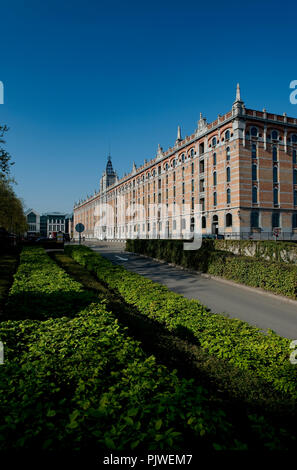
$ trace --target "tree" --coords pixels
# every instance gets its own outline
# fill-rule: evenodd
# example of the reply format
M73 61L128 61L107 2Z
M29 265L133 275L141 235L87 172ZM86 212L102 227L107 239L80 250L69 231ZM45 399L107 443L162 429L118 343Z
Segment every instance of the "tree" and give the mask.
M27 223L26 218L24 214L23 206L21 200L17 197L12 188L10 184L4 179L0 179L0 227L5 228L8 232L12 232L18 234L23 234L27 229Z
M8 130L7 125L1 126L0 124L0 228L3 228L10 232L13 232L17 234L23 234L27 229L27 222L24 214L23 205L20 199L16 195L11 184L13 180L10 177L10 167L14 164L11 160L11 156L1 145L6 143L3 137Z
M11 155L1 146L6 143L4 139L3 138L5 134L8 130L8 127L5 125L0 125L0 177L1 179L6 178L9 176L10 172L10 167L15 164L13 163L15 162L11 162Z

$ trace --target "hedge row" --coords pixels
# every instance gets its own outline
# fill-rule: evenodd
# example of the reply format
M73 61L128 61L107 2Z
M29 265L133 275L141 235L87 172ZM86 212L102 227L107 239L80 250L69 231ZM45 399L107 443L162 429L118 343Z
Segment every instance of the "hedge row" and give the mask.
M290 340L281 337L270 331L265 335L257 328L237 319L230 319L222 315L211 313L197 300L190 300L170 291L165 287L116 265L86 247L67 246L64 250L78 262L97 275L99 279L105 282L112 288L117 290L127 302L136 306L141 313L161 322L172 331L186 330L194 334L200 346L211 354L229 361L240 368L252 371L272 386L277 390L297 399L297 368L289 362L290 348Z
M200 250L187 251L183 250L183 242L176 240L127 240L126 249L128 251L139 253L179 265L192 269L223 277L227 279L253 287L259 287L271 292L297 299L297 266L278 262L268 261L259 258L256 260L250 257L238 256L227 252L214 250L216 241L210 240L204 240Z
M9 320L0 322L0 338L5 348L5 363L0 368L0 451L25 450L32 452L40 450L55 451L67 450L71 452L89 450L101 453L111 450L159 451L166 448L179 449L198 446L201 450L222 449L244 449L247 445L236 436L233 425L219 405L208 400L208 394L205 389L194 384L192 380L181 379L165 367L157 364L154 357L145 355L138 342L128 337L126 329L119 326L113 314L106 310L104 298L74 315L69 299L73 296L79 301L78 294L83 294L81 286L60 269L39 249L25 249L21 257L21 263L11 290L11 303L21 306L20 299L23 294L26 299L22 312L25 318L31 316L31 308L27 296L32 291L39 295L51 293L55 294L60 290L68 294L61 297L58 310L54 301L45 307L41 301L44 320ZM268 447L278 448L280 444L278 434L260 416L246 417L255 443L262 439ZM281 447L288 445L289 435L283 441ZM36 310L37 306L33 295L33 305Z
M209 402L207 393L203 388L195 386L192 381L178 378L175 372L171 372L165 367L157 364L153 356L146 357L138 343L127 336L112 315L106 311L104 305L94 304L73 318L57 318L41 322L36 320L12 321L0 323L0 336L5 345L6 363L0 369L0 451L15 449L60 451L68 448L72 452L92 449L98 451L130 449L158 451L167 447L179 449L194 443L203 449L245 448L244 444L234 440L234 431L224 412ZM272 446L275 437L267 439Z
M257 258L263 258L270 261L276 261L290 263L296 263L297 259L297 244L293 242L280 241L274 242L276 241L265 240L258 241L254 240L223 240L219 239L214 241L214 246L216 250L220 250L232 252L235 254L246 256L251 256Z
M25 247L20 256L20 265L14 277L14 282L9 292L8 300L5 312L5 318L10 319L12 318L17 319L29 318L36 319L45 319L49 317L58 317L64 315L72 315L87 305L94 298L89 293L85 292L82 286L77 282L73 280L52 260L48 257L43 248Z

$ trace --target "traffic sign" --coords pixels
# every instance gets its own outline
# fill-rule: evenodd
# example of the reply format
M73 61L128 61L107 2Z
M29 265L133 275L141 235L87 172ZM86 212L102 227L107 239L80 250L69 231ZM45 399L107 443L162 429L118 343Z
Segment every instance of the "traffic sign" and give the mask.
M82 233L85 229L84 225L82 223L78 223L77 225L76 223L75 229L78 233Z

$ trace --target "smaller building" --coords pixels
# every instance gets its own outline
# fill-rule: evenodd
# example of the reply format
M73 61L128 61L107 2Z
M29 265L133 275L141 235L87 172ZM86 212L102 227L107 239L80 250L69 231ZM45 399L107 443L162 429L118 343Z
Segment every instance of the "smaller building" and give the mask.
M71 222L73 215L71 214L67 214L59 212L50 212L43 214L40 218L40 235L48 238L55 237L57 233L61 231L62 233L66 234L70 234L71 228Z
M38 236L40 233L40 214L36 211L31 208L24 212L27 220L28 226L28 230L26 234L28 236Z

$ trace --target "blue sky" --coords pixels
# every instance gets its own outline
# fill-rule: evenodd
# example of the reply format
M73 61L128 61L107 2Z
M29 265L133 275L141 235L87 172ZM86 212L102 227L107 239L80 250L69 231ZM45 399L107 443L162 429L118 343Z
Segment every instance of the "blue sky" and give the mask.
M72 210L73 202L96 190L110 149L114 166L120 176L131 170L133 159L138 166L155 155L158 143L165 149L174 144L178 123L182 128L182 136L194 132L200 111L210 121L230 109L235 97L236 82L240 82L242 97L247 107L262 109L297 117L297 106L289 102L290 82L297 79L296 17L297 7L293 1L206 2L190 1L80 1L35 0L11 1L1 3L1 39L0 80L4 83L5 103L0 106L0 122L8 124L7 147L15 162L12 173L17 181L16 191L27 207L33 207L41 212L55 210L68 212Z

